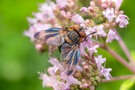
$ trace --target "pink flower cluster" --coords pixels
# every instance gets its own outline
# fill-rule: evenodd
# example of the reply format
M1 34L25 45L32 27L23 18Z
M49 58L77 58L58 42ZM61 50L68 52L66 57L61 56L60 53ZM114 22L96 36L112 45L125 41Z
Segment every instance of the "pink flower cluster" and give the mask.
M119 40L119 38L117 35L116 25L122 28L126 27L129 23L128 20L128 16L124 15L123 11L119 10L120 5L121 7L122 0L91 0L89 6L85 7L79 7L78 2L79 4L79 0L56 0L56 2L52 2L52 1L45 3L41 4L39 7L39 12L33 13L34 17L35 18L28 18L29 26L30 24L29 30L25 31L24 34L29 37L34 44L37 50L43 52L46 48L47 47L44 43L37 40L33 37L36 32L54 27L58 27L69 26L69 27L75 24L79 24L81 27L85 28L86 35L88 35L87 39L80 44L80 48L81 54L77 65L76 66L76 71L71 75L66 75L65 73L68 66L65 65L64 62L60 62L57 58L53 58L51 57L49 61L52 65L53 66L48 68L48 74L40 73L40 77L43 81L43 86L51 87L55 90L65 90L86 89L95 90L95 89L99 82L101 82L103 78L104 79L109 80L111 77L110 71L113 69L109 68L105 68L105 66L106 58L103 58L102 55L98 55L98 51L97 49L101 46L96 43L97 41L101 43L107 44L112 42L114 40ZM54 51L58 47L53 47L49 46L49 51ZM90 33L94 33L92 32L97 32L91 35L90 34Z
M51 58L49 61L53 66L54 67L50 67L48 68L48 72L50 76L49 76L46 74L40 73L40 79L44 80L43 81L43 86L46 87L44 86L51 87L55 90L70 90L70 86L74 84L76 85L80 85L82 83L80 81L75 78L71 75L69 75L65 74L66 69L65 71L64 69L66 68L55 58Z

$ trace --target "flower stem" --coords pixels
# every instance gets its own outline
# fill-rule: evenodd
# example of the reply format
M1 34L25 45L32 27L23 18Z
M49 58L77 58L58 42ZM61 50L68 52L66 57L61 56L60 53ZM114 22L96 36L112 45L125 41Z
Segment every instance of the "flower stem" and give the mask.
M123 58L117 53L110 48L108 47L106 47L106 50L113 56L121 63L132 72L135 73L135 69L131 67L131 65L127 62L125 62L127 61Z
M110 82L120 80L131 79L129 78L135 77L135 75L124 75L126 76L122 76L114 77L109 80L105 80L105 79L101 81L104 82Z
M119 41L118 42L121 48L124 52L130 63L134 62L135 60L132 59L134 58L132 58L130 53L126 45L117 31L116 32L119 38Z

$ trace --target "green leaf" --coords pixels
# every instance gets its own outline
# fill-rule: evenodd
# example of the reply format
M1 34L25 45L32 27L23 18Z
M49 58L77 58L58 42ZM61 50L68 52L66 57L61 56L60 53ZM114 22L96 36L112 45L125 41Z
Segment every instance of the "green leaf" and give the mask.
M129 79L123 82L120 88L120 90L130 90L130 89L135 83L135 77L130 79Z

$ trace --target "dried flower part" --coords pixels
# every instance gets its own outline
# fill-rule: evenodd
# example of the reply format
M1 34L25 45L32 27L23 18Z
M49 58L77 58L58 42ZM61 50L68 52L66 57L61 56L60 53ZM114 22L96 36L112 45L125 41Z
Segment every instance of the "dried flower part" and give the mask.
M123 0L92 0L89 2L89 6L78 7L81 5L77 5L78 0L56 0L56 2L50 1L47 2L49 3L44 3L39 6L39 12L33 13L34 17L35 18L28 18L28 21L30 26L28 30L24 32L25 35L29 37L34 44L36 49L41 52L44 52L47 48L45 42L41 42L37 40L33 37L35 33L42 30L46 30L50 28L61 28L65 30L65 26L70 27L71 27L75 24L76 24L82 28L83 28L85 33L86 33L86 37L81 40L82 42L79 43L78 48L80 51L79 55L79 59L77 63L74 67L74 71L71 75L67 75L66 71L67 72L70 66L66 64L67 61L60 61L56 58L50 56L50 60L49 61L52 65L53 66L48 68L48 74L46 73L40 73L40 79L44 82L42 83L43 87L50 87L54 89L55 90L95 90L97 86L102 80L103 79L109 80L111 78L111 74L109 73L113 70L110 68L105 68L105 63L108 60L101 55L98 55L98 49L101 46L94 42L97 41L106 45L114 40L119 40L119 38L116 33L116 26L118 26L121 28L127 27L126 26L130 23L128 22L129 18L125 15L124 16L124 12L120 10L119 9ZM51 55L53 51L57 50L58 47L49 45L49 55ZM57 40L52 40L52 44L53 43L57 42Z

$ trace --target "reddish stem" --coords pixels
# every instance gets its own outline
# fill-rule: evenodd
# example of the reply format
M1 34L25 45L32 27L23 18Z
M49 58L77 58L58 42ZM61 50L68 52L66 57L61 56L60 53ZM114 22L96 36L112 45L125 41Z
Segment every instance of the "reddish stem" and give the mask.
M116 32L119 38L119 41L118 42L121 48L124 52L126 56L130 62L130 63L134 62L133 58L132 58L130 53L126 45L117 31Z
M105 79L101 81L104 82L110 82L120 80L130 79L134 77L135 77L135 75L124 75L126 76L122 76L114 77L109 80L105 80Z

